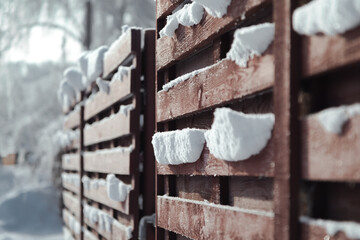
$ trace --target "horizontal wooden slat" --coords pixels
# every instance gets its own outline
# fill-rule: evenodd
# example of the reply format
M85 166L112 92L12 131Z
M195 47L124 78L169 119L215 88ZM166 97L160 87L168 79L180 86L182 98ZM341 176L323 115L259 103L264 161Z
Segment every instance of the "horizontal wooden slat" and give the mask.
M76 154L66 154L62 155L62 169L68 170L72 170L79 171L80 167L80 154L78 153L74 153Z
M127 198L124 202L120 202L114 201L109 198L107 194L107 191L105 186L100 186L96 189L89 190L85 189L84 190L84 196L87 198L92 200L103 204L107 206L115 209L126 214L130 214L130 209L129 204L130 206L130 199L132 194L131 190Z
M135 69L132 69L127 76L124 76L122 81L118 80L111 81L109 84L109 88L110 90L108 94L102 91L97 92L92 98L86 101L84 112L84 121L90 120L89 119L115 103L125 98L130 95L133 90L134 85L132 80L135 73Z
M202 47L212 42L217 37L230 30L241 21L245 13L247 15L252 13L261 7L264 7L264 3L270 3L270 0L249 0L239 1L233 0L231 4L229 5L227 14L221 18L215 18L210 15L205 13L202 21L198 24L190 28L188 27L184 27L180 25L176 32L176 37L171 37L165 36L157 40L156 49L156 69L160 70L181 59L194 53L194 49Z
M120 137L124 135L130 134L130 113L127 116L120 112L112 115L110 117L94 123L95 124L85 126L84 131L84 145L87 146L92 144L109 140L114 139Z
M321 239L332 240L354 240L356 239L349 238L345 233L341 232L336 233L334 236L330 236L327 232L325 228L318 226L313 225L305 223L302 223L301 226L302 231L301 238L303 240L317 240Z
M360 165L360 116L355 116L346 123L343 128L343 133L339 135L327 132L317 119L315 115L312 115L302 120L302 131L303 135L302 146L302 160L303 164L302 171L303 178L313 180L340 181L360 181L360 168L356 167Z
M360 27L341 35L331 36L319 35L308 37L303 37L303 60L302 64L304 76L309 76L317 74L350 64L360 62Z
M199 159L194 163L190 163L178 165L163 165L157 164L157 170L159 175L204 175L239 176L265 176L269 177L273 176L274 172L273 151L273 139L271 139L265 148L257 155L252 156L248 159L244 161L232 162L226 161L219 159L210 154L208 149L209 148L205 147Z
M177 233L189 238L198 239L273 239L273 214L270 212L245 210L238 208L211 204L199 201L195 201L165 196L157 196L157 226Z
M80 113L79 109L71 112L65 117L64 126L67 129L73 129L79 126L80 124Z
M68 229L77 240L80 240L80 234L76 234L70 227L69 218L70 214L72 217L72 215L68 210L64 209L63 210L63 220L65 224ZM77 221L80 223L78 219Z
M79 187L76 186L72 184L65 182L62 183L64 188L76 194L79 194L80 190Z
M108 80L108 75L117 69L126 58L128 58L131 53L135 50L134 45L135 43L134 38L140 38L140 30L136 29L131 29L124 33L124 34L119 41L115 42L115 44L111 46L111 48L106 52L104 56L103 73L103 77ZM137 39L138 43L140 43L140 39Z
M130 175L131 171L130 170L130 158L131 152L111 152L107 153L84 153L84 170L88 172L92 172L111 173L123 175Z
M161 91L157 93L157 121L160 122L220 105L233 100L271 88L274 82L274 60L272 54L267 54L261 57L257 57L250 61L247 68L241 68L234 62L230 60L225 60L215 65L209 69L185 81L178 84L167 91Z
M157 19L162 18L167 15L171 14L172 11L184 1L182 0L160 0L156 1L156 17Z
M78 195L77 197L73 196L70 192L64 191L62 192L63 196L63 202L66 208L72 213L76 216L76 218L80 219L80 203Z

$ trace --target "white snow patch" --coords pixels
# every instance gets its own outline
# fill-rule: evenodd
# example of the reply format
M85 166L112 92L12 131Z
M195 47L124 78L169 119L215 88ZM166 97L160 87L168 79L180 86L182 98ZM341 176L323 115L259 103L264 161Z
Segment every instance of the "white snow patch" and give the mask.
M130 104L126 105L121 105L119 111L119 113L121 113L126 116L128 116L128 113L133 110L135 109L135 108L134 104Z
M70 231L65 227L63 227L63 234L64 240L74 240L74 239Z
M80 70L74 67L70 67L66 69L63 74L63 79L76 91L80 91L84 90L84 86L82 80L82 74Z
M317 120L319 121L326 131L337 134L341 134L342 132L343 125L351 118L357 115L360 115L360 103L357 103L352 105L346 106L341 106L337 107L329 108L320 112L316 114Z
M127 239L131 239L132 238L132 234L133 228L130 226L126 226L122 224L116 220L114 218L113 224L118 228L125 230L127 235Z
M330 220L314 219L304 216L300 216L300 222L324 228L326 231L330 236L334 236L337 232L342 232L346 234L346 236L352 239L359 239L360 237L360 224L355 222L345 221L334 221Z
M55 133L54 138L54 139L61 149L62 148L63 148L70 145L73 141L78 140L80 136L80 132L77 128L77 130L60 130Z
M90 152L84 152L84 156L88 156L102 154L122 153L130 153L134 150L134 146L132 145L131 145L127 147L118 147L114 148L104 149L99 150Z
M119 45L129 29L131 29L128 25L124 25L120 28L122 28L122 31L120 35L110 46L108 50L109 53L113 52L114 50L115 52L118 45ZM106 53L105 54L106 56Z
M210 15L217 18L221 18L222 17L227 13L227 9L231 2L231 0L193 0L193 1L202 5Z
M84 189L89 191L91 190L95 190L99 188L101 186L105 187L106 185L106 181L103 179L92 179L85 175L84 175L81 180L83 184L84 188Z
M109 85L109 81L106 81L98 77L96 80L96 83L100 90L101 91L106 93L109 94L110 89Z
M210 129L205 134L206 142L211 154L217 158L229 161L239 161L248 159L251 156L259 153L266 145L271 136L271 132L274 124L274 114L271 113L267 114L246 114L234 111L228 108L217 108L214 113L214 121Z
M200 156L204 146L205 141L204 134L205 130L198 129L194 129L186 128L187 129L164 132L159 132L154 134L152 138L152 143L154 150L155 156L158 163L163 164L167 164L176 165L186 163L192 163L198 160Z
M94 50L83 53L79 60L79 65L80 69L83 74L83 84L86 88L88 86L93 82L95 82L98 77L102 74L103 68L103 60L104 56L108 49L107 46L102 46Z
M127 77L129 73L132 69L136 69L135 68L134 66L119 66L117 71L113 76L111 80L112 81L123 81L123 79L126 75Z
M76 98L76 92L74 88L65 80L67 79L63 79L60 84L60 88L59 88L57 93L59 102L62 104L63 109L65 109L69 108Z
M264 23L262 24L254 25L249 27L245 27L240 29L237 29L234 34L234 39L230 50L227 54L227 58L232 60L236 62L239 66L243 67L247 67L247 62L255 56L260 56L270 45L274 38L275 29L273 23Z
M78 187L80 186L80 178L78 174L71 173L67 173L63 172L61 176L62 177L62 181Z
M128 194L132 189L132 187L122 182L120 179L116 178L114 174L108 174L106 179L106 183L107 193L108 197L114 201L117 201L122 202L126 200Z
M74 216L66 212L64 208L63 210L63 214L66 218L67 215L68 220L69 228L77 234L80 234L81 232L81 226L80 224Z
M360 0L314 0L296 9L293 14L293 29L300 34L309 35L314 35L317 33L323 33L327 35L332 35L341 34L360 25Z

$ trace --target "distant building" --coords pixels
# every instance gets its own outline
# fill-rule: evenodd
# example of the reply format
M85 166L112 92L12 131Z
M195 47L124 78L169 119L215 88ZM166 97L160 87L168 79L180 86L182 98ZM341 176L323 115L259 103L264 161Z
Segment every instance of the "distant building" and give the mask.
M13 153L15 154L9 154L1 159L2 165L13 165L17 164L17 153Z

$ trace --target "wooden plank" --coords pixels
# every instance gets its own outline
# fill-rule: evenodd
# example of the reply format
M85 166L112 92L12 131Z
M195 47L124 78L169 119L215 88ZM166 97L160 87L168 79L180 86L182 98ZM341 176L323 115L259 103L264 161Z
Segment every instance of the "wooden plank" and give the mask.
M222 160L216 158L210 154L208 149L206 145L199 159L194 163L190 163L178 165L163 165L157 164L157 173L160 175L203 175L209 176L213 175L224 176L265 176L269 177L273 176L274 172L273 145L273 140L271 139L265 148L257 155L252 156L248 159L244 161L232 162Z
M344 66L360 62L360 27L356 28L356 29L349 31L344 34L333 36L319 35L308 37L303 37L302 40L303 47L302 58L302 69L303 75L307 77L309 76L318 74Z
M104 55L103 74L104 79L109 79L109 75L113 72L129 57L135 50L134 42L134 38L138 37L139 39L140 35L140 30L136 29L130 29L122 36L120 40L116 41L111 47Z
M253 0L235 1L235 0L229 5L227 14L220 18L215 18L206 13L200 23L192 27L186 27L179 25L179 27L176 31L176 37L171 37L165 36L157 40L156 49L156 69L160 70L181 59L194 53L194 50L205 46L211 43L214 39L233 28L240 23L245 15L250 15L255 11L272 2L268 0Z
M131 152L118 152L98 153L94 152L94 153L85 152L83 156L84 158L84 170L88 172L112 173L116 174L125 175L131 175L130 166L130 158Z
M313 225L307 223L303 223L301 224L302 234L301 239L304 240L317 240L321 239L332 240L355 240L355 239L347 237L345 233L341 232L336 233L334 236L330 236L327 232L325 228L319 226Z
M63 220L65 224L68 229L77 240L80 240L81 238L80 234L76 234L70 227L69 218L69 216L73 216L72 215L68 210L64 209L63 210ZM80 225L80 222L79 223Z
M295 0L278 0L274 2L273 10L274 14L275 31L274 50L275 68L274 103L275 123L273 132L275 169L274 174L274 207L275 217L274 238L281 240L295 240L300 239L301 234L299 220L299 194L301 174L300 139L299 105L298 100L299 95L301 71L300 66L301 48L299 36L292 29L292 14L299 1Z
M101 120L90 125L85 126L84 131L84 145L86 146L101 142L110 140L126 135L130 134L130 113L126 115L120 112L115 114L114 114L107 118Z
M135 69L132 69L127 76L124 76L122 81L111 81L109 84L109 88L110 90L108 94L102 91L97 92L92 98L87 100L84 111L84 120L86 121L93 117L105 109L108 108L115 103L129 96L134 90L133 82L134 80Z
M62 169L68 170L72 170L79 171L80 167L80 154L78 153L74 153L76 154L66 154L62 155Z
M303 135L302 144L302 177L309 180L334 181L343 181L360 182L360 169L353 166L359 166L360 162L360 116L353 117L344 125L342 134L340 135L327 132L322 126L315 116L313 115L302 119L302 131Z
M248 68L241 68L234 62L230 60L225 60L215 65L209 69L185 81L166 91L161 91L157 93L157 121L160 122L204 110L210 108L253 94L263 91L272 87L274 82L274 60L271 54L267 54L261 57L257 57L249 62Z
M79 195L80 191L80 188L79 187L69 183L65 182L63 182L63 188L72 192L78 195Z
M270 212L245 210L238 208L219 205L198 201L188 200L178 198L163 196L157 196L157 226L163 228L193 239L273 239L273 214Z
M167 15L171 14L172 11L184 1L182 0L157 0L156 3L156 19L163 18Z
M72 213L76 216L76 218L80 219L80 215L81 209L79 198L74 196L69 192L65 191L62 192L63 198L63 202L66 208Z
M107 193L106 186L99 186L98 189L89 190L85 189L84 190L84 196L87 198L92 200L103 204L107 206L115 209L123 213L128 214L130 213L130 200L132 197L133 191L130 191L130 192L127 198L124 202L120 202L114 201L109 198L108 197Z
M79 126L80 124L80 111L76 110L74 110L68 114L65 118L64 127L67 129L73 129Z

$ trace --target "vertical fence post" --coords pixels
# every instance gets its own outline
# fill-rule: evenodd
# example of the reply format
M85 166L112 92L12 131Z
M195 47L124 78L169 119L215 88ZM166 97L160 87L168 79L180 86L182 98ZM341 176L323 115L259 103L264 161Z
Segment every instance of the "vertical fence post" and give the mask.
M274 110L276 118L274 130L275 148L274 158L275 162L274 191L274 210L275 214L274 229L275 239L284 240L290 240L300 239L299 206L299 188L301 175L300 171L301 167L300 160L300 131L298 98L300 82L300 44L299 38L292 29L292 12L296 6L297 0L273 0L274 8L275 36L275 74L274 97Z

